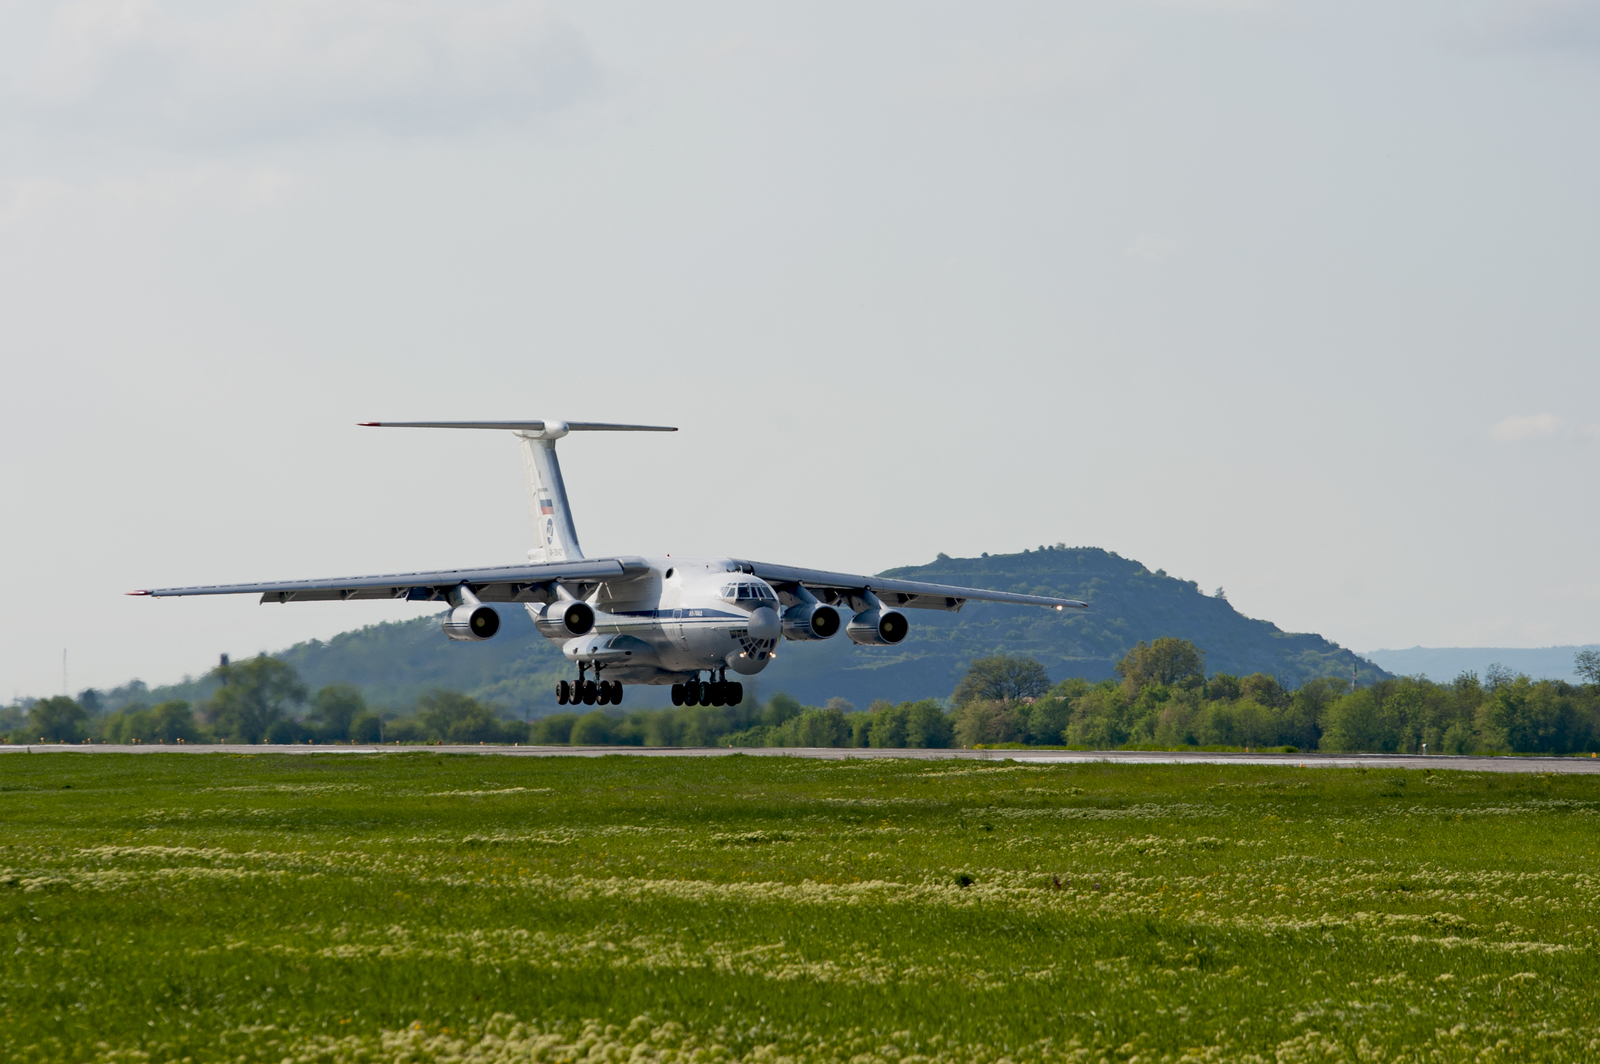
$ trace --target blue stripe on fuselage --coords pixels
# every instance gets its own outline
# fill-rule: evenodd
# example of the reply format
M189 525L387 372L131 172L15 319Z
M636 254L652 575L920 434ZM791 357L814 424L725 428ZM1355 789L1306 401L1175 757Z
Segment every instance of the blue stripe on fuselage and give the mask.
M682 617L673 616L676 611L669 609L612 612L606 615L617 617L640 618L646 619L687 621L693 620L748 619L748 615L741 613L731 613L723 611L702 609L681 609Z

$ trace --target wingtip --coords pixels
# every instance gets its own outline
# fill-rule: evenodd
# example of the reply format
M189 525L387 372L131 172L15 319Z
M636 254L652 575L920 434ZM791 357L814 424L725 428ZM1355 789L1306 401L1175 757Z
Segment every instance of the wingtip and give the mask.
M136 590L124 593L129 596L148 596L152 593L148 590Z
M382 422L362 422L361 423L357 423L358 427L382 427Z

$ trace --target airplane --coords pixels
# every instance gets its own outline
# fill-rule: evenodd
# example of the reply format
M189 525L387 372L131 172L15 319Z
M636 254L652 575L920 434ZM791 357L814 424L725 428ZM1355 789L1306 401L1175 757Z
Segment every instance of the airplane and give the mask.
M509 430L521 443L536 546L528 551L528 564L343 578L136 590L127 594L154 598L259 593L261 603L383 599L447 604L441 627L450 640L476 642L492 638L500 628L500 616L489 603L522 603L539 633L556 644L577 669L577 680L556 683L558 705L621 705L625 685L670 685L673 705L739 705L744 684L727 676L756 676L772 662L779 642L827 640L841 631L858 646L893 646L905 640L910 628L904 609L959 611L970 600L1067 609L1087 609L1082 601L809 569L730 558L681 559L628 556L590 559L581 552L555 448L572 431L675 432L676 427L553 420L446 422L362 422L361 427Z

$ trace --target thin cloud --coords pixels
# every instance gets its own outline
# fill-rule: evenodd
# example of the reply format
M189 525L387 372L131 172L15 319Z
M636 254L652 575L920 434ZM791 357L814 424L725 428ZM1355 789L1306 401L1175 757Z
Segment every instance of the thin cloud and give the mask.
M1569 427L1564 419L1551 413L1541 413L1531 415L1506 417L1489 429L1489 437L1498 442L1516 442L1535 439L1559 437L1578 442L1588 442L1600 435L1600 425L1588 424Z
M574 103L596 89L599 69L584 39L564 20L529 0L466 2L355 0L248 0L193 9L170 0L81 0L62 6L49 19L35 19L36 47L10 50L33 58L14 67L4 91L4 110L39 131L167 147L373 133L404 136L459 132L486 125L522 123Z

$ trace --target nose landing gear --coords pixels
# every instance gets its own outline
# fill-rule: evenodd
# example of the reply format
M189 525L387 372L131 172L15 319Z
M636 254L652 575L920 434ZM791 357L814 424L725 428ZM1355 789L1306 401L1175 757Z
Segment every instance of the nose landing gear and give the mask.
M579 680L572 682L562 680L556 684L556 694L558 705L620 705L623 700L623 685L618 681L589 680L584 677L587 666L579 664ZM598 677L601 666L595 665L595 672Z
M675 706L733 706L742 703L744 693L742 683L726 681L726 670L722 670L721 677L708 682L695 679L672 686L672 701Z

